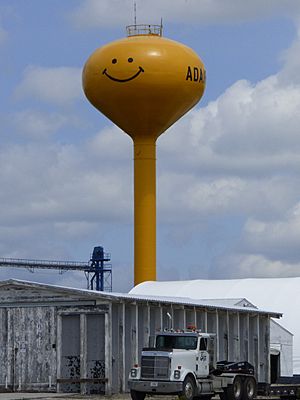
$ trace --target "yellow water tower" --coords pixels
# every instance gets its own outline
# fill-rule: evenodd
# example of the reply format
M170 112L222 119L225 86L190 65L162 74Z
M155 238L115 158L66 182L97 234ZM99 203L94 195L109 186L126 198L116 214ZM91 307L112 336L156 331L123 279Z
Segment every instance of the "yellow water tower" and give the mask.
M162 37L162 27L158 25L133 25L127 27L127 37L108 44L96 50L88 59L83 69L83 88L87 98L94 106L132 138L134 145L134 281L135 285L145 281L156 280L156 139L182 116L198 103L202 96L205 88L206 74L204 66L201 60L193 50L182 44Z

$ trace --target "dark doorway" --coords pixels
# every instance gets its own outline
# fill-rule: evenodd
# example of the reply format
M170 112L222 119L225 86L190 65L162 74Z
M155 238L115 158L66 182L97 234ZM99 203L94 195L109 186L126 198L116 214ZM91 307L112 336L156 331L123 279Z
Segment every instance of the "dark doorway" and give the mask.
M271 384L274 383L276 383L278 379L280 376L280 353L276 354L271 354L270 358L271 376Z

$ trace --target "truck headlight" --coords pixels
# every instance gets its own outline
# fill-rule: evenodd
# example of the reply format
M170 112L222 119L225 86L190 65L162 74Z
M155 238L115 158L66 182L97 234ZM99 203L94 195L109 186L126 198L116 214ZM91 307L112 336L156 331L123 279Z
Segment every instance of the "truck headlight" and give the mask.
M174 373L174 379L180 379L180 370L175 370Z
M130 372L130 376L133 378L136 378L137 376L137 369L133 368L132 368Z

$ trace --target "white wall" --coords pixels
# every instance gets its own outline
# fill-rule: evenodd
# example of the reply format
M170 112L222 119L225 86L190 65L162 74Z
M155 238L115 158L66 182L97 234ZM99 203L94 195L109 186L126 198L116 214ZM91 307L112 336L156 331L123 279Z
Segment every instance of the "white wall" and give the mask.
M270 328L270 348L276 350L280 351L280 376L293 376L293 334L288 331L275 321L271 319Z

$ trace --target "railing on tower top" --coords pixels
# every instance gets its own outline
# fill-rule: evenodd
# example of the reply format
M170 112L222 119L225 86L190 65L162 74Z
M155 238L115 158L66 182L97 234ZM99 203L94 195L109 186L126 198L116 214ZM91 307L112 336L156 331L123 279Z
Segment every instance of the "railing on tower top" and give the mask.
M162 25L155 25L140 24L136 25L129 25L126 27L127 35L128 36L147 35L163 36L162 35L162 29L163 31Z

